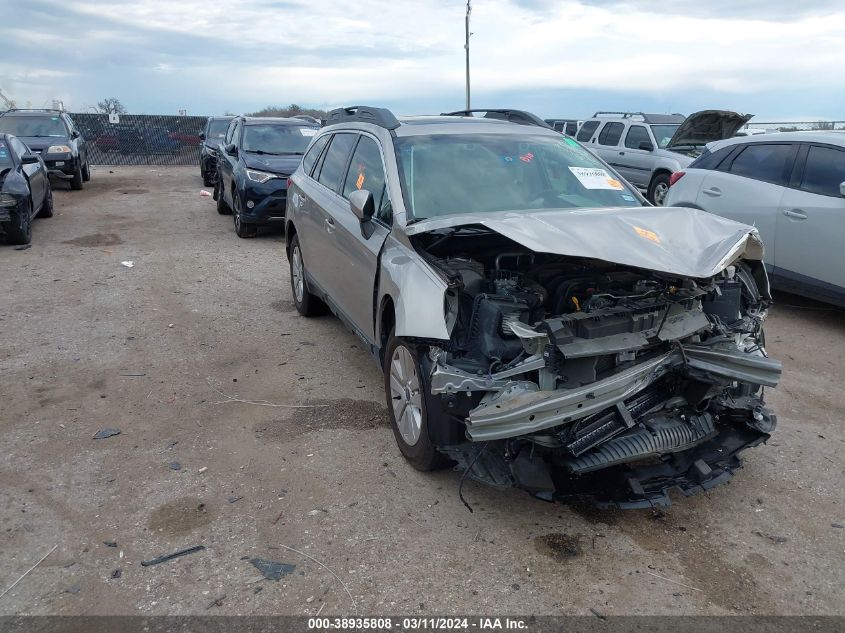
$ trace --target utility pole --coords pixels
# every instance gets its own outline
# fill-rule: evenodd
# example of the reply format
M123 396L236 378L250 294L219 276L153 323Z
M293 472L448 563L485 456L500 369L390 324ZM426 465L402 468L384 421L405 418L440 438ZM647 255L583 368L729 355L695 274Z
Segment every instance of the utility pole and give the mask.
M466 14L465 19L465 43L466 65L466 109L471 110L470 89L470 50L469 41L471 33L470 32L470 28L471 0L467 0Z

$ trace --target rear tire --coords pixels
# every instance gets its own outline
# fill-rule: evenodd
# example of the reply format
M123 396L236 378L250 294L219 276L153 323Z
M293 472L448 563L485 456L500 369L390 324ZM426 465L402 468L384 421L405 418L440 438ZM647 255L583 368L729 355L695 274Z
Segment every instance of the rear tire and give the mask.
M73 177L70 181L70 186L72 190L81 190L83 187L83 175L81 161L77 166L76 172L74 173Z
M4 224L4 228L9 242L14 245L23 245L31 243L32 216L31 213L31 201L30 206L22 211L13 211L10 213L11 217L10 221Z
M217 208L218 213L222 215L227 215L231 213L231 210L224 200L224 195L222 187L220 183L220 179L218 177L218 181L215 185Z
M669 186L670 176L664 172L654 177L649 187L647 197L650 202L656 206L664 206L666 197L669 190Z
M405 458L415 469L422 471L432 471L448 465L449 461L443 454L439 452L431 441L429 433L429 418L428 403L425 392L429 387L422 367L419 361L419 348L396 336L392 329L387 342L383 372L385 391L391 424L398 447Z
M39 218L49 218L53 216L54 212L53 206L53 202L52 187L48 184L47 190L45 196L42 206L37 216Z
M294 235L291 241L290 250L290 263L291 290L295 306L300 315L307 317L318 316L325 313L327 309L325 303L316 296L309 292L308 287L307 277L298 236Z

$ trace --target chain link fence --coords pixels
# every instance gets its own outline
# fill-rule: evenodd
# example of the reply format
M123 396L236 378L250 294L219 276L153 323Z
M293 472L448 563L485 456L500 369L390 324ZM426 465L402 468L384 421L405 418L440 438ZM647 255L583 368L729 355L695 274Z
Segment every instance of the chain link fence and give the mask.
M98 165L199 165L201 141L200 136L208 117L203 116L137 115L122 114L112 118L107 114L78 113L70 115L88 144L90 164Z

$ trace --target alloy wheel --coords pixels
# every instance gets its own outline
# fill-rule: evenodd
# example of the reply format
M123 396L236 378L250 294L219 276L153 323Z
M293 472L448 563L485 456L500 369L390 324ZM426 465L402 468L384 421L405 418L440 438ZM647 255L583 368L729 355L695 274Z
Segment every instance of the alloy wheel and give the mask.
M402 345L398 345L393 352L390 364L390 386L391 398L396 424L402 438L409 446L413 446L419 441L422 423L422 396L419 377L416 362L410 352Z
M300 250L298 245L294 247L291 259L291 272L293 280L293 286L295 297L297 303L302 303L305 294L304 275L304 269Z

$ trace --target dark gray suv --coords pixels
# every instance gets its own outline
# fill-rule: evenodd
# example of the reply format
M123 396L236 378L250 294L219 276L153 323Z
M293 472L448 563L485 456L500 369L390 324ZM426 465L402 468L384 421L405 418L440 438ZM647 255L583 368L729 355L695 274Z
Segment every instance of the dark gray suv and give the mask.
M688 496L727 480L740 464L738 453L769 438L776 418L764 405L761 387L777 384L781 364L765 355L762 325L770 298L761 247L755 228L693 209L652 207L609 166L573 140L547 127L471 116L397 118L386 109L358 107L332 111L325 127L315 136L289 185L286 229L292 293L298 312L308 317L329 308L363 340L383 370L386 399L398 448L414 467L426 471L453 462L468 476L496 487L517 486L544 500L586 497L602 505L645 507L669 503L667 491L675 487Z

